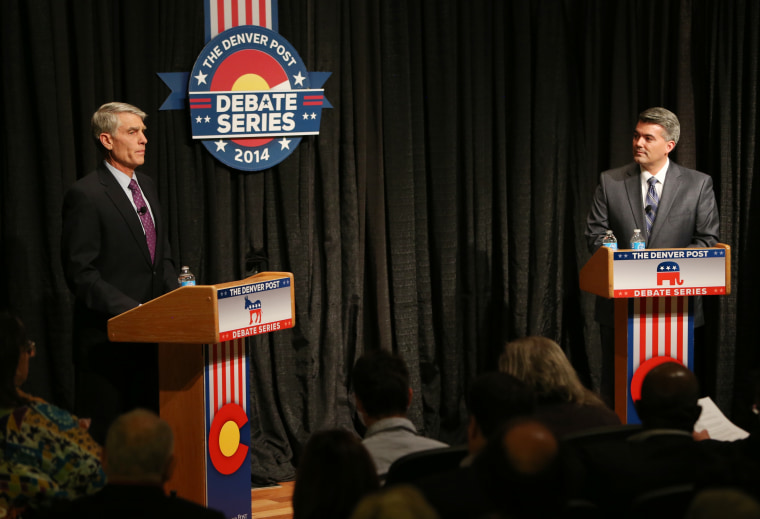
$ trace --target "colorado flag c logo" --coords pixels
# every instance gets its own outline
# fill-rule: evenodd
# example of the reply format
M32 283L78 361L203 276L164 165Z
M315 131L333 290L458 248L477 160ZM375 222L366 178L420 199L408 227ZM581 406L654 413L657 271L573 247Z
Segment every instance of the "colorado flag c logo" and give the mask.
M248 421L246 413L241 406L235 403L228 403L219 409L215 416L210 428L208 439L209 454L213 465L218 472L224 475L232 474L240 468L247 458L249 447L240 441L240 430Z

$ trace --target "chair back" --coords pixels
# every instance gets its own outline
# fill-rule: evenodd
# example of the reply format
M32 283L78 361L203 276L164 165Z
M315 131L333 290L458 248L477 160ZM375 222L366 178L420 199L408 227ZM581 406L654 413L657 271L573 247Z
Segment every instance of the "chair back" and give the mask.
M392 463L386 475L385 483L386 487L396 484L413 482L421 478L450 470L456 469L468 453L467 445L461 446L437 448L415 452L403 456Z
M566 435L561 439L562 443L572 448L581 448L586 445L603 441L618 440L624 440L636 433L641 432L642 428L641 424L623 424L593 428Z
M691 502L695 495L695 487L691 484L683 484L666 487L641 494L632 500L628 518L633 519L643 518L650 519L666 519L683 518L685 515Z

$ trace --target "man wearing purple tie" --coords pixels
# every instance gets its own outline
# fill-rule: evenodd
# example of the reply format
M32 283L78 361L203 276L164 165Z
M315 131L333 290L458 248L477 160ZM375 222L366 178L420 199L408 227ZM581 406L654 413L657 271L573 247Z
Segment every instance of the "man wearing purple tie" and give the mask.
M63 268L67 283L75 297L74 316L75 410L79 416L92 419L92 436L102 441L109 423L118 415L137 406L158 410L157 354L155 345L115 343L107 341L107 320L177 287L177 276L168 241L166 221L162 216L157 190L151 178L134 170L144 164L147 141L144 120L147 114L132 105L114 102L102 105L92 117L92 132L104 155L104 161L91 173L74 183L64 195L61 251Z

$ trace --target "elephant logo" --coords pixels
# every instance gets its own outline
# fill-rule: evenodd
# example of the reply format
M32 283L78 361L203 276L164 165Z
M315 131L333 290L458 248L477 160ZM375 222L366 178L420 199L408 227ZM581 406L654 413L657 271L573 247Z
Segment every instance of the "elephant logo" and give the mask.
M669 281L670 286L683 284L683 280L680 279L680 269L678 264L672 261L667 261L659 264L657 268L657 284L658 286L662 285L665 281Z

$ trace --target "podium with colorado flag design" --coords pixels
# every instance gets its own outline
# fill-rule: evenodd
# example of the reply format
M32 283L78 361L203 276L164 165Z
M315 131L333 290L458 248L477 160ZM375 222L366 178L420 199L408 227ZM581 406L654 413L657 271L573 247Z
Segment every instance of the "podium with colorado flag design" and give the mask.
M615 301L614 327L615 331L615 410L623 423L640 423L631 396L639 390L644 371L664 357L674 358L693 371L694 324L693 319L693 296L721 295L730 294L730 246L723 244L710 248L622 250L615 251L602 246L580 271L580 289Z
M176 468L165 488L182 497L221 511L228 517L251 517L250 411L249 404L249 358L245 338L252 336L293 327L295 322L293 274L281 272L264 272L243 280L213 285L188 286L179 288L109 320L108 331L110 341L159 343L159 371L160 415L171 425L175 435Z

